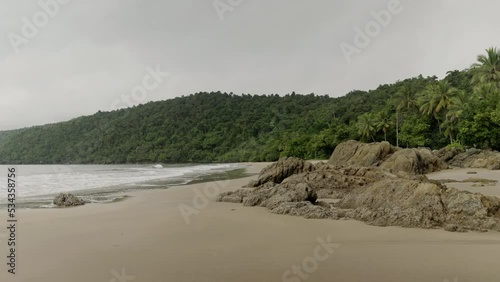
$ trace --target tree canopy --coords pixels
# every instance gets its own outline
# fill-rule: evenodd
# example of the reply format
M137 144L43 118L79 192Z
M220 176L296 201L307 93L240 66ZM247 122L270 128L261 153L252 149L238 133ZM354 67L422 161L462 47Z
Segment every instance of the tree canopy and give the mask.
M327 159L338 143L351 139L366 141L386 141L405 147L425 146L436 149L455 142L470 147L500 149L500 53L495 47L486 50L469 69L449 71L444 79L419 76L390 84L380 85L377 89L369 91L353 91L340 98L310 94L302 95L294 93L282 96L276 95L257 95L214 92L203 92L164 101L154 102L111 112L99 112L91 116L81 117L65 122L10 131L0 132L0 164L31 164L80 163L84 164L145 163L272 161L284 156L293 156L309 159Z

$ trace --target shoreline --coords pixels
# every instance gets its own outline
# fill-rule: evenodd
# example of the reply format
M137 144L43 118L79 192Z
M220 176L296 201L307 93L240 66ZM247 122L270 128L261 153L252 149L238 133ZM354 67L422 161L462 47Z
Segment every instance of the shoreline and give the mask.
M499 281L496 259L500 250L500 237L497 232L450 233L443 230L434 230L371 226L359 221L314 219L272 214L264 208L251 208L236 204L214 202L214 193L239 189L257 176L251 177L178 186L163 190L147 190L130 193L130 199L109 205L89 205L75 208L26 210L19 210L19 255L18 274L7 276L6 264L0 264L0 278L9 281L112 281L117 273L124 273L135 281L360 281L455 281ZM259 172L267 163L253 163L249 171ZM320 242L332 244L331 253L317 246L324 246ZM311 261L317 249L324 260ZM7 234L3 227L0 232L0 240L5 241ZM294 275L294 266L299 267L302 272ZM186 208L188 221L181 211L182 207ZM2 244L0 251L6 250L6 244Z
M111 204L125 200L131 196L129 194L137 191L158 190L163 190L178 186L182 186L224 179L233 179L246 177L253 174L247 172L247 168L248 164L244 163L233 163L233 165L245 166L224 171L216 171L198 175L190 179L186 178L184 181L180 181L184 176L180 177L160 178L132 183L120 184L94 188L87 188L79 190L58 192L24 197L17 197L17 209L43 209L60 208L52 204L54 198L61 193L70 193L85 201L87 205L94 204ZM0 211L6 210L7 206L6 198L0 200Z

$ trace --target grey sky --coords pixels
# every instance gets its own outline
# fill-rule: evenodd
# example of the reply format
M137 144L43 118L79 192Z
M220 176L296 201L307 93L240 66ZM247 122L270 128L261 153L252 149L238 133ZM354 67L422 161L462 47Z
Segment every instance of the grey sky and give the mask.
M22 37L23 16L31 21L34 15L42 10L37 0L12 1L0 0L0 56L0 130L64 121L78 116L116 109L116 101L130 94L134 87L143 85L143 80L148 74L147 67L171 73L160 84L134 103L161 100L202 91L222 91L238 93L267 94L273 93L284 94L291 92L325 94L340 96L354 89L368 90L383 84L421 74L443 76L447 70L468 68L475 60L476 56L489 46L500 46L496 24L500 2L492 0L477 1L453 0L400 0L400 10L361 53L353 55L349 64L340 47L341 42L354 45L355 26L364 29L366 24L374 19L371 12L386 9L390 0L363 1L293 0L219 0L223 3L234 4L231 11L224 12L222 21L211 0L84 0L68 0L31 38L18 46L19 52L15 52L9 38L14 33Z

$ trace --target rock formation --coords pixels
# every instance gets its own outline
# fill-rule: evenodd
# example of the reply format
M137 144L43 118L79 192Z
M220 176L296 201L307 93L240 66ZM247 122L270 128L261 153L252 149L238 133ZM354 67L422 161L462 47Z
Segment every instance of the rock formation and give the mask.
M447 162L454 158L456 156L462 153L464 153L464 150L460 148L455 147L451 147L447 146L439 150L433 151L433 154L442 160L442 161Z
M453 188L449 188L427 180L412 180L401 178L380 181L365 189L357 189L347 196L338 204L338 208L354 210L348 216L377 226L395 226L429 228L436 228L456 226L455 230L500 230L500 199L462 191Z
M312 171L315 167L310 163L298 158L281 158L275 163L265 168L260 174L258 179L256 183L253 183L248 186L256 187L269 182L276 183L278 184L288 177L292 175L308 171Z
M440 159L436 156L432 154L430 150L423 148L419 148L417 149L403 149L398 151L393 154L380 165L380 168L396 173L399 172L403 172L411 174L425 174L441 170L447 168L447 164Z
M265 207L274 213L301 216L308 218L353 219L360 220L372 225L429 228L443 228L449 231L462 232L470 230L486 231L491 230L500 230L500 198L451 189L436 181L429 180L424 174L446 168L445 160L459 161L464 165L488 163L488 167L493 167L493 161L481 162L485 155L487 160L494 160L497 155L490 153L467 153L465 157L458 152L432 152L427 149L398 149L387 143L363 144L352 140L338 146L327 164L321 163L314 165L299 159L293 158L282 159L262 170L257 182L252 183L250 188L220 194L217 201L241 203L246 206L258 206ZM336 199L322 201L317 199Z
M500 153L494 151L474 149L470 149L465 152L459 154L452 158L449 162L450 165L454 167L467 168L484 168L494 170L500 169Z
M423 174L436 171L441 170L447 167L446 163L433 154L430 150L425 148L411 149L402 149L392 146L387 142L366 144L356 141L347 141L337 146L330 159L327 164L338 166L350 166L367 167L376 166L394 173L403 172L410 174Z
M53 202L56 206L63 207L67 207L84 205L86 203L75 196L71 194L68 194L62 193L55 197L55 198Z
M308 183L317 193L319 198L341 199L342 198L356 188L366 186L387 177L395 177L394 175L381 169L374 167L354 167L350 166L344 167L337 167L332 165L321 163L315 164L315 169L311 171L293 175L286 179L285 182L291 181Z
M398 150L398 148L391 145L387 142L373 143L368 144L351 140L338 145L328 162L328 164L336 166L355 166L366 167L379 165L387 156L392 154Z

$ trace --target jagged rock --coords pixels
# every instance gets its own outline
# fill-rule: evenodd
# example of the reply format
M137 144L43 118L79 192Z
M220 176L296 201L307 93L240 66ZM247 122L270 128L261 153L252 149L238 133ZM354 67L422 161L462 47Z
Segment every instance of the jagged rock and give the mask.
M246 206L259 206L266 207L270 209L273 209L283 203L303 202L306 201L312 203L316 203L317 195L313 188L308 183L300 182L288 182L286 183L276 184L272 183L268 183L252 190L246 189L242 189L232 192L222 193L217 197L217 201L226 202L234 202L238 203L242 202Z
M411 227L434 228L442 226L445 221L445 212L440 197L441 189L438 185L428 182L423 182L416 180L410 180L409 179L392 179L379 181L367 188L360 188L355 190L341 201L338 206L343 209L350 209L355 210L354 218L378 226L394 226Z
M449 161L449 165L456 167L465 168L484 168L492 170L496 170L500 169L500 153L495 151L474 149L470 149L465 152L458 155Z
M317 219L332 218L333 214L331 208L318 205L314 205L309 202L285 202L271 209L271 213L280 214L296 216L301 216L307 218L313 219Z
M369 187L356 189L338 204L338 208L354 210L349 216L355 219L363 221L373 225L430 228L437 228L446 227L451 230L459 231L470 230L500 230L500 199L467 192L443 186L423 179L415 180L401 178L385 180L376 183Z
M249 195L251 191L247 189L242 189L232 192L228 192L222 193L217 196L216 201L221 202L238 203L242 203L244 198L248 196Z
M328 164L336 166L358 166L363 167L376 166L382 162L387 156L392 154L399 149L387 142L373 143L368 144L352 140L340 144L336 147L331 157L328 162Z
M272 196L261 203L261 207L262 206L272 209L282 203L293 202L298 202L307 201L312 203L316 203L317 195L312 187L307 183L298 183L284 183L280 184L273 188L274 192Z
M472 193L455 189L447 189L442 196L442 201L447 211L447 223L456 225L462 228L473 230L500 230L500 199L495 197L482 195L478 193Z
M329 203L322 201L317 201L315 204L315 205L323 207L327 209L331 209L332 207Z
M443 162L447 162L452 159L458 155L465 152L464 151L464 150L460 148L456 147L450 147L448 146L436 151L433 151L433 153L436 157L440 158Z
M338 166L348 166L369 167L376 166L394 173L403 172L411 174L423 174L447 168L446 164L429 150L424 148L414 149L401 149L391 145L387 142L365 144L357 141L348 141L338 145L327 164Z
M315 164L315 170L291 176L283 181L285 182L304 182L309 184L316 192L320 198L340 199L357 187L362 187L373 183L381 179L395 176L378 168L372 167L338 167L326 164Z
M55 197L55 198L52 203L56 205L56 206L63 207L80 206L85 204L86 203L82 200L71 194L62 193Z
M444 231L445 230L449 232L461 232L463 233L468 231L466 229L454 224L448 224L444 227Z
M257 180L253 180L251 181L246 185L242 187L244 188L251 188L259 186L258 183L258 181Z
M260 174L258 178L257 182L253 182L246 186L251 186L256 187L266 183L271 182L279 184L285 179L292 175L313 170L314 166L310 163L298 158L282 158L277 162L272 164L263 169Z
M243 199L243 205L246 206L259 206L266 200L270 198L275 194L277 189L275 187L277 184L270 182L259 187L254 189L248 196Z
M466 192L444 186L437 181L428 179L423 173L432 172L447 167L443 161L426 149L406 149L397 150L388 144L365 146L351 141L339 146L337 154L332 155L333 163L343 163L343 166L320 163L314 166L300 159L283 159L263 170L259 177L258 188L248 188L221 194L217 200L231 202L242 203L246 206L259 206L268 208L272 213L302 216L308 218L354 219L363 221L373 225L430 228L442 228L455 232L500 230L500 198ZM317 202L318 194L323 198L341 199L340 201L324 202ZM366 161L360 160L361 156L368 157ZM348 166L351 161L357 165ZM365 167L355 166L363 163Z
M447 167L446 163L436 156L432 154L430 150L423 148L419 148L417 149L403 149L398 151L393 154L386 160L380 165L380 168L390 171L394 173L401 172L412 174L425 174L448 168Z

